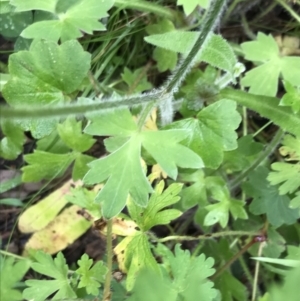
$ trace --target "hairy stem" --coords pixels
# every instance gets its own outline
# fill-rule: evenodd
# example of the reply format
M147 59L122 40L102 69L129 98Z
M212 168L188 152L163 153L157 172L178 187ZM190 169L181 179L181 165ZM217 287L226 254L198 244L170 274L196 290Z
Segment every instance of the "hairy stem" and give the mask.
M109 101L99 100L93 102L89 104L74 104L51 106L37 106L35 107L31 106L17 107L13 108L8 106L0 106L0 114L2 119L8 119L15 118L19 119L42 118L49 118L66 116L77 115L82 115L94 113L104 110L126 107L134 106L155 101L159 98L161 92L155 91L154 93L122 98L120 99L109 99Z
M204 49L204 46L211 37L211 33L217 25L219 23L220 17L224 9L227 0L212 0L210 6L202 23L203 24L201 29L197 40L189 53L186 58L179 63L169 81L166 83L165 88L166 93L172 93L172 94L178 90L178 88L194 64L194 60L198 53Z
M105 280L104 288L103 297L102 301L107 301L111 300L111 290L110 290L112 275L112 260L113 256L112 241L112 230L113 220L111 219L110 218L107 222L107 237L106 241L107 259L107 269L108 269Z
M229 236L255 236L260 235L260 232L240 231L223 231L225 232L220 232L212 233L201 235L195 237L187 236L168 236L164 238L158 239L156 239L156 241L161 243L173 240L182 241L204 240L208 240L209 239L222 237Z

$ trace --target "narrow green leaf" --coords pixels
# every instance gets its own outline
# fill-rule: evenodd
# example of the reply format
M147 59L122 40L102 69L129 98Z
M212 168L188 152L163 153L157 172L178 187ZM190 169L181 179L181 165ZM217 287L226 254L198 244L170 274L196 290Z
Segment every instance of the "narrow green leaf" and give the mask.
M264 117L269 119L279 126L284 130L297 135L300 133L300 112L294 114L290 108L286 107L279 106L279 101L277 98L259 95L255 95L245 92L226 88L220 92L220 97L230 99L235 101L239 104L245 106L250 109L255 111Z

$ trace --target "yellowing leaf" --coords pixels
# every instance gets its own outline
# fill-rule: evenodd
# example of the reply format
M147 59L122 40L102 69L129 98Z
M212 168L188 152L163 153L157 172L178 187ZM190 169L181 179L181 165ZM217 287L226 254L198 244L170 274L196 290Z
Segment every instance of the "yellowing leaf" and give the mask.
M136 228L138 227L136 223L124 215L121 215L121 216L113 218L112 220L113 224L112 229L112 233L117 235L124 236L131 236L135 234L137 232ZM107 231L107 222L103 219L99 219L101 220L95 221L95 229L99 231L102 234L106 235Z
M83 234L92 226L92 222L85 219L82 215L78 214L78 212L81 208L76 205L74 205L66 209L51 222L47 227L40 231L33 234L25 246L24 255L27 255L28 250L32 249L41 250L49 254L54 254L66 248L70 244L72 243Z
M21 214L18 225L19 229L22 233L29 233L38 231L46 227L56 216L68 202L65 196L70 190L71 185L74 184L79 185L79 182L74 183L71 179L68 182L36 204L30 207Z

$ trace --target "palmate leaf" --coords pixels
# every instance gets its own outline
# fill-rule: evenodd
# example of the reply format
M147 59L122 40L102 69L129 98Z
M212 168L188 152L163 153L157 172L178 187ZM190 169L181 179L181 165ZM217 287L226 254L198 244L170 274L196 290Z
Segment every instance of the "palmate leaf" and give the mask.
M34 256L37 262L32 263L32 269L37 272L41 274L55 279L56 280L27 280L25 285L30 286L23 291L23 296L26 300L43 301L52 294L55 293L51 300L62 300L68 298L76 298L76 295L72 288L71 289L70 281L67 276L68 274L68 267L65 259L62 253L58 253L55 259L52 259L50 255L42 252L43 251L37 251Z
M114 136L108 139L117 139L118 143L113 145L113 152L106 157L94 161L89 164L91 168L83 179L86 184L94 184L106 181L104 188L100 191L96 198L97 202L103 202L102 209L104 217L110 218L116 215L124 208L128 194L130 194L136 204L145 207L148 201L148 194L152 192L152 188L146 177L141 164L141 148L143 146L169 176L175 179L178 173L177 166L185 168L199 168L203 167L203 163L199 156L184 146L179 143L187 136L187 130L146 131L138 132L135 124L128 109L120 109L122 110L113 111L98 117L89 124L85 130L86 133L103 136L110 135Z
M250 210L254 215L266 214L269 222L275 227L278 227L284 224L292 224L299 218L299 214L298 210L292 209L289 206L290 200L288 196L284 195L279 195L277 187L271 186L267 179L269 171L264 167L258 167L257 170L249 175L249 179L243 186L245 193L253 198L252 202L250 206Z
M29 26L22 32L21 36L30 39L43 39L46 35L48 40L58 41L60 38L63 42L65 41L82 37L83 32L91 34L96 30L105 30L105 26L97 20L108 16L107 11L113 6L113 0L76 0L65 2L67 1L51 0L46 3L42 0L25 1L19 0L14 0L10 3L15 6L17 12L23 11L40 10L48 12L52 14L52 20L45 20L40 22L36 22Z
M263 33L259 32L256 41L246 42L241 44L246 59L255 62L259 62L263 64L247 72L241 82L244 86L249 87L249 92L255 94L272 96L276 95L278 88L278 79L281 74L284 80L288 80L291 84L296 86L300 84L300 58L296 57L284 57L280 55L279 48L274 38L270 35L266 35Z

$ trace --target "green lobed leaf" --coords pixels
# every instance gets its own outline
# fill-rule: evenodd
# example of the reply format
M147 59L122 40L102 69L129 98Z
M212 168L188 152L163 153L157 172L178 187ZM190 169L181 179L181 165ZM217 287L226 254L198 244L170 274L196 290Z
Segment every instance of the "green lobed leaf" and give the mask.
M10 160L16 159L18 155L22 152L23 148L23 143L24 143L26 139L22 130L19 125L12 121L8 120L2 120L1 123L1 130L5 137L1 139L0 144L0 157Z
M203 205L207 205L207 199L205 182L203 170L199 170L191 174L187 173L180 173L179 176L179 181L184 183L188 183L189 185L185 185L182 190L180 194L181 199L182 207L186 210L199 204Z
M177 5L182 5L184 10L184 12L187 16L191 14L198 5L202 7L203 8L207 8L210 1L208 0L177 0Z
M130 71L126 66L121 76L123 80L129 87L129 94L142 92L146 90L150 90L152 88L152 84L147 80L147 75L145 72L144 68L140 68L135 70L134 72Z
M142 231L148 231L153 227L160 224L169 224L171 220L175 219L181 215L181 211L174 209L168 209L162 210L162 209L178 202L180 198L178 195L181 190L183 185L178 183L174 183L169 186L165 191L164 189L164 181L160 181L156 186L154 192L152 193L146 208L142 208L138 206L130 200L127 204L128 210L132 219L134 220Z
M51 0L47 1L39 0L29 0L25 1L19 0L11 0L10 3L16 7L15 11L19 12L22 11L41 10L53 12L55 11L55 7L57 3L57 0Z
M159 71L162 72L169 70L173 70L175 68L177 61L177 54L173 51L167 49L159 48L155 48L153 53L153 57L157 62L157 66ZM174 24L169 20L168 19L164 19L155 24L153 24L146 27L146 32L151 35L160 34L161 34L175 30Z
M126 287L128 291L132 290L137 274L141 270L145 268L149 269L154 272L158 277L160 274L159 267L156 261L151 252L150 248L150 244L149 244L147 235L140 232L133 237L127 246L125 250L125 263L128 267L128 272L126 282Z
M51 179L62 176L68 167L72 162L75 158L74 153L58 154L50 153L42 151L35 150L33 154L28 154L24 156L24 160L30 165L28 165L22 168L23 174L21 179L25 182L36 182L42 179Z
M23 29L25 28L32 23L32 12L23 12L17 13L10 11L12 12L5 13L7 14L2 13L2 8L0 5L1 15L0 30L0 34L4 36L5 37L11 38L15 38L19 36Z
M158 275L148 269L141 270L141 271L138 275L135 285L132 291L132 295L128 300L132 301L145 300L149 301L162 300L171 301L182 300L191 301L195 300L195 296L201 296L201 300L206 301L214 301L217 295L217 290L213 288L213 283L207 279L214 273L213 265L215 261L211 258L205 258L204 254L193 258L188 250L184 251L180 249L180 245L175 245L175 254L173 255L171 251L166 248L163 260L163 264L161 264L162 275Z
M16 289L16 284L21 281L24 276L29 269L31 264L30 260L24 259L17 261L12 257L6 257L0 256L0 266L1 282L0 280L1 301L19 301L23 300L21 291Z
M184 140L186 136L191 134L189 129L182 128L184 129L173 129L162 131L145 131L141 133L142 139L142 145L151 155L161 167L171 178L176 179L178 172L177 166L184 168L193 168L195 169L204 167L202 159L193 151L179 143L180 141Z
M83 36L83 33L91 34L95 31L99 31L105 30L105 26L97 20L108 16L107 12L113 5L113 0L104 0L100 1L94 0L82 0L66 2L55 0L57 1L52 0L47 3L42 3L45 2L41 0L35 1L26 1L25 5L22 0L13 0L12 3L16 7L16 11L41 10L49 12L53 14L53 20L47 20L35 23L29 26L22 32L21 36L30 39L41 39L47 36L48 40L58 41L60 38L62 42L69 40L76 39Z
M96 120L92 118L92 122L88 124L85 132L92 135L114 135L109 140L114 139L114 143L109 146L113 148L113 152L109 156L94 161L89 164L91 168L83 179L86 184L91 184L101 183L107 180L105 186L99 193L96 199L99 202L103 202L102 208L104 216L108 218L115 216L124 208L128 194L130 194L136 204L145 207L148 200L148 193L153 191L145 175L141 165L141 147L143 146L170 177L176 178L178 173L177 166L187 168L198 168L203 167L202 160L193 152L179 143L186 135L186 130L147 131L137 132L137 126L128 109L121 109L123 110L111 111ZM128 136L128 140L123 138Z
M197 114L197 118L189 118L173 123L168 127L179 129L187 129L188 137L181 142L199 155L203 160L205 167L216 168L222 163L224 151L228 151L237 148L237 134L235 131L240 124L241 118L239 114L236 110L236 103L226 99L224 99L210 105L202 110Z
M53 42L44 40L34 42L31 46L29 51L20 51L9 56L9 71L11 76L3 88L3 95L6 101L12 106L19 105L50 105L64 102L65 95L73 92L78 89L82 81L87 74L90 66L90 54L84 51L79 43L74 40L58 45ZM41 138L50 134L53 130L57 122L55 118L48 120L35 119L21 122L22 128L27 131L30 130L35 138Z
M146 206L148 199L148 195L152 190L143 170L140 162L141 140L139 136L134 136L117 150L106 157L93 161L89 165L90 169L82 180L87 184L90 185L101 183L107 180L105 185L96 197L96 201L102 203L102 213L104 217L109 218L117 215L124 208L128 194L130 194L136 203L142 206Z
M290 200L286 195L279 195L277 187L271 186L267 179L269 171L264 167L259 167L256 171L252 172L249 176L249 180L243 184L243 189L247 195L253 197L252 203L251 203L249 208L252 213L256 215L265 214L267 215L268 220L273 226L278 227L284 224L293 224L299 217L298 210L288 208Z
M195 296L201 296L201 300L211 301L217 296L217 291L213 287L213 283L206 278L214 274L215 270L212 268L214 263L214 258L206 258L204 254L191 258L189 250L181 250L179 243L175 247L175 253L174 255L170 253L167 256L167 260L170 266L171 271L173 276L172 287L177 293L180 297L184 298L184 300L190 301L195 300Z
M220 69L228 72L232 74L234 73L234 66L236 65L237 61L236 57L232 49L228 43L221 36L213 34L206 44L204 48L196 58L196 60L205 62ZM195 42L198 36L198 32L172 31L162 34L157 34L145 37L145 41L158 47L172 51L181 53L188 54Z
M255 94L272 96L276 95L278 88L278 79L280 75L286 80L295 85L300 85L300 58L296 57L285 57L280 54L278 45L272 36L259 32L256 41L246 42L241 44L246 59L249 60L262 63L263 64L247 72L241 82L243 86L250 87L248 92Z
M32 263L32 269L37 272L41 274L55 279L56 280L28 280L25 282L28 287L23 292L23 298L29 300L33 299L36 301L44 301L48 297L54 293L56 294L52 298L52 300L60 300L68 298L75 298L76 294L71 287L70 282L68 278L68 266L64 257L60 251L54 259L48 254L41 251L36 251L34 257L37 262Z
M205 181L207 190L209 190L209 194L211 198L218 201L218 203L209 205L204 208L209 211L204 220L204 226L210 226L219 222L223 228L227 226L229 219L229 214L230 212L234 219L247 219L248 216L244 208L245 202L238 200L230 198L230 193L228 189L224 180L219 177L208 177Z
M270 181L271 185L276 185L280 183L282 183L279 187L279 193L282 195L295 192L300 186L300 163L296 164L287 163L283 162L276 162L271 165L272 170L275 170L272 172L270 172L267 178Z
M82 122L80 121L77 122L75 118L73 117L69 117L63 122L65 123L59 124L57 126L57 130L60 137L65 144L70 148L76 151L80 152L84 152L90 149L95 142L96 140L91 137L90 135L84 134L82 132Z
M94 217L98 219L102 218L101 217L99 205L94 202L96 196L96 192L93 190L89 190L85 188L81 187L76 187L78 188L71 189L71 193L65 196L66 200L71 203L79 206L84 209L85 209Z
M300 110L300 90L299 88L300 84L298 87L294 87L292 84L287 81L283 81L283 82L286 92L281 99L279 105L284 106L290 106L292 109L294 113L298 113Z
M87 254L83 254L80 260L78 260L78 265L79 267L75 272L81 276L79 281L78 288L82 288L85 287L87 293L96 296L99 294L99 288L104 281L105 280L105 276L107 272L107 268L104 266L102 261L97 261L93 266L93 260L89 258Z
M78 153L76 156L73 167L72 174L72 178L74 181L81 180L88 171L89 169L88 164L94 160L95 158L85 154Z
M89 122L84 131L86 133L90 135L105 136L121 136L126 137L130 136L137 131L137 126L131 115L130 111L127 109L120 109L116 110L111 110L104 113L106 114L101 114L94 117L89 117Z

